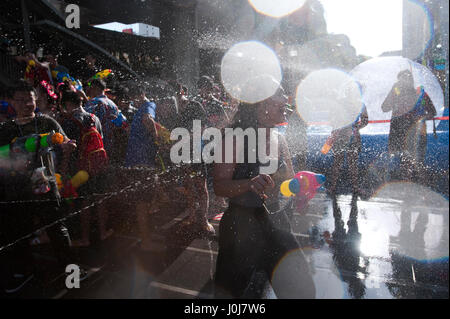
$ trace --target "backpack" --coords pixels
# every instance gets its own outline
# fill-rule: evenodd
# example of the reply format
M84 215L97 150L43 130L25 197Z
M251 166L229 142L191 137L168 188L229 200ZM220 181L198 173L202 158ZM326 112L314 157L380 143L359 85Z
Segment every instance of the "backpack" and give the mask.
M87 171L91 177L104 171L108 167L109 160L103 144L103 140L95 125L94 115L90 113L90 125L88 126L84 125L78 120L72 117L72 120L77 124L80 129L81 134L80 135L81 140L78 141L79 153L78 169Z

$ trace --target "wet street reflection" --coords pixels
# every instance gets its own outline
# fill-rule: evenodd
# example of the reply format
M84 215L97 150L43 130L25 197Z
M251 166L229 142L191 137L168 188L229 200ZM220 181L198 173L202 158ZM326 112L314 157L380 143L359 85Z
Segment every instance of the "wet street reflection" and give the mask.
M379 193L368 201L356 201L348 196L340 196L334 202L325 197L315 199L305 215L298 217L299 222L314 223L323 235L326 244L320 248L311 250L309 256L315 268L318 298L448 298L448 202L441 195L435 195L433 204L430 200L420 203L405 199L422 195L425 188L415 186L408 189L402 188L395 192L392 186L389 191L391 196L387 197L385 192ZM318 214L326 202L326 210ZM422 191L422 193L412 192L412 189Z
M333 199L324 193L318 193L301 214L297 212L292 216L292 231L300 243L310 265L315 285L317 299L367 299L448 298L448 241L449 237L448 202L444 197L418 185L398 183L388 185L369 200L357 200L350 195L339 195ZM107 266L96 283L79 292L81 297L92 298L164 298L211 299L215 298L213 281L218 249L217 238L190 237L176 231L185 216L181 215L174 218L160 220L161 226L155 227L152 237L154 248L146 253L130 248L130 260L112 270ZM253 278L252 288L259 298L278 299L263 273L257 273ZM218 233L221 216L210 212L209 220ZM425 196L425 201L416 199Z

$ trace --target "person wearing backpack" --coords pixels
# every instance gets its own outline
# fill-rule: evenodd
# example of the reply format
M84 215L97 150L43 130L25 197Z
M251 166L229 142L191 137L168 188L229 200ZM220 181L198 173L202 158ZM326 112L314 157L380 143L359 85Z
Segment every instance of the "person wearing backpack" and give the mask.
M422 180L422 174L420 174L423 170L421 167L424 163L427 141L426 125L425 121L433 119L436 114L436 110L431 100L423 87L415 88L413 73L409 70L403 70L397 74L398 81L393 86L381 107L384 113L392 111L388 144L389 153L393 155L399 155L403 164L402 175L407 181L418 175Z
M67 265L73 262L74 257L70 248L71 244L70 233L63 218L65 214L65 206L59 204L54 192L41 193L37 194L33 192L33 186L32 175L38 167L45 165L52 174L49 161L44 158L44 164L41 160L38 152L34 151L27 154L19 153L15 156L1 159L0 166L5 169L0 170L0 247L15 242L15 244L0 253L0 293L15 294L20 290L37 275L42 276L37 265L28 237L22 237L34 232L42 226L46 226L45 231L55 254L58 270L63 274ZM60 124L49 116L36 114L36 105L37 95L35 89L23 79L11 84L8 90L8 99L16 113L15 118L0 124L0 147L9 144L16 138L22 138L34 134L45 134L53 131L63 136L64 142L48 153L56 155L54 165L57 170L66 154L70 154L76 145L70 142ZM86 272L81 268L80 279L85 278ZM3 164L9 164L6 168Z
M82 105L81 97L75 92L67 91L62 94L61 104L62 106L62 115L60 119L61 125L69 138L76 141L77 145L77 150L72 153L70 163L63 173L68 180L80 171L86 171L89 176L88 182L82 186L77 191L77 195L84 196L88 196L94 193L101 193L105 188L107 184L106 173L108 166L108 156L103 145L103 135L102 126L99 119L94 115L85 111ZM90 227L90 211L84 211L81 215L81 240L73 242L75 246L88 246L90 243L89 237ZM112 230L108 230L106 226L107 212L105 205L98 206L100 239L105 239L112 234Z
M95 79L91 81L90 86L87 91L90 99L85 105L85 109L86 111L95 115L99 118L102 126L104 135L103 137L104 147L110 159L110 163L115 166L120 166L123 164L123 160L120 156L120 152L118 152L119 147L117 146L120 142L117 137L123 134L118 134L117 130L128 130L129 128L127 119L125 117L114 102L106 96L106 83L100 79Z

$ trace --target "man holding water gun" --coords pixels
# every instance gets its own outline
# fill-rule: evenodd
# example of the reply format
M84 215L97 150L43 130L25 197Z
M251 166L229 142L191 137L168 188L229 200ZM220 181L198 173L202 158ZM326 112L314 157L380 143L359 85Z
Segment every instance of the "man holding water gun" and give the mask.
M60 125L53 119L45 115L36 115L36 93L33 87L25 81L21 80L13 86L9 93L11 103L17 113L16 118L0 124L0 146L11 144L15 138L20 138L35 134L36 136L54 131L62 140L62 144L52 147L54 151L50 151L44 160L40 160L32 148L25 146L26 151L16 156L1 157L2 167L0 178L0 226L0 246L12 243L22 237L30 234L41 226L51 224L60 218L61 208L57 206L54 192L37 195L33 192L33 184L31 176L36 174L36 169L43 165L42 161L53 162L53 158L63 158L62 154L69 153L77 146L69 141ZM0 262L2 269L1 273L2 288L7 293L14 293L31 280L34 274L34 265L28 240L20 240L1 254L0 258L6 258ZM45 230L52 245L62 272L70 262L70 237L67 229L60 221ZM40 145L46 147L48 140L44 141L40 140Z

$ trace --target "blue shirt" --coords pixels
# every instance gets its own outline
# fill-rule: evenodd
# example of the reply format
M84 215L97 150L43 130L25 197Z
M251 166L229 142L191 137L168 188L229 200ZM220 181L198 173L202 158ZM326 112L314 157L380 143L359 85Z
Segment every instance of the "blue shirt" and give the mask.
M155 159L157 148L153 137L151 134L142 122L143 116L149 114L154 120L156 116L156 103L148 101L141 105L134 116L131 126L125 162L126 166L147 165L153 166L155 163Z
M119 115L119 110L117 106L114 102L104 95L102 95L92 99L88 101L84 107L84 110L97 116L100 120L103 131L103 137L104 147L108 154L110 152L114 146L114 138L113 133L114 125L112 121L116 119Z

